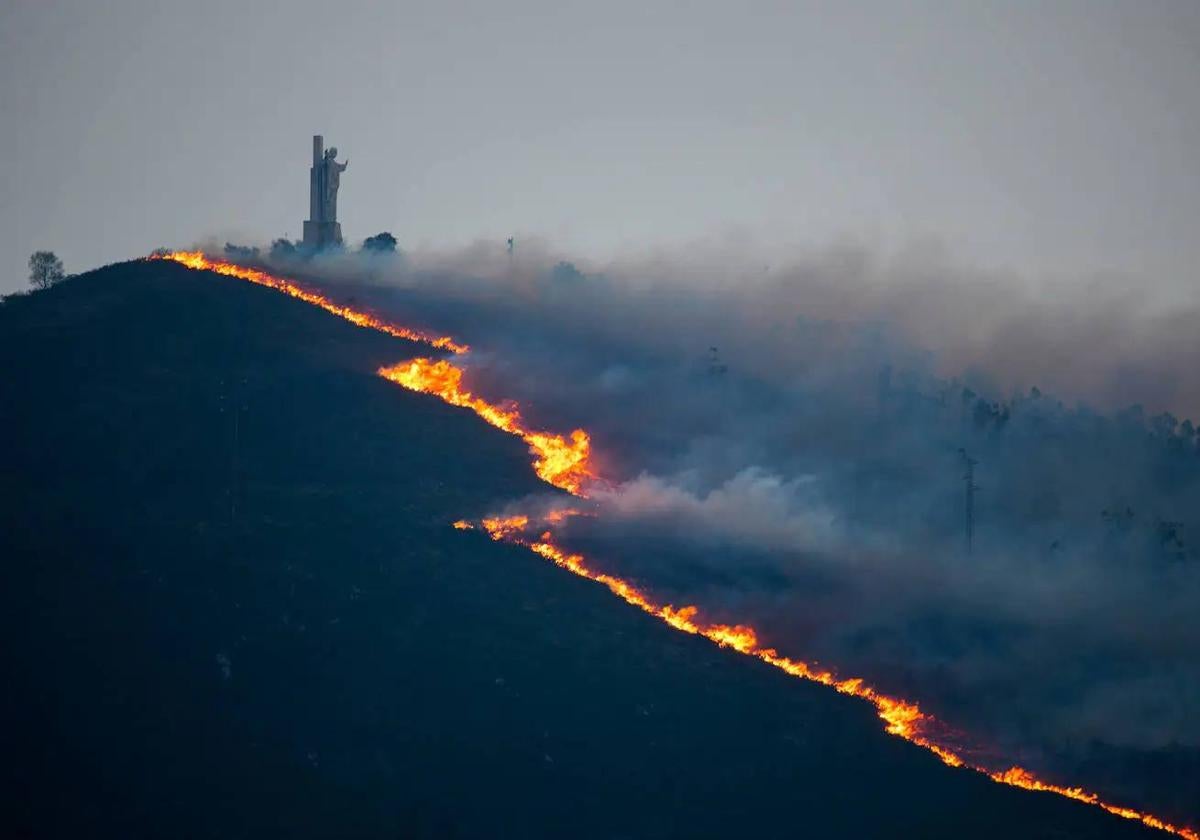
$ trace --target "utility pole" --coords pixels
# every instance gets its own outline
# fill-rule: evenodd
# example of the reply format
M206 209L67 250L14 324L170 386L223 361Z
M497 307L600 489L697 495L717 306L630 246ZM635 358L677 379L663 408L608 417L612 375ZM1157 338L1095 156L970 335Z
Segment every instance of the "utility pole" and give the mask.
M973 550L974 528L974 515L975 493L979 489L974 480L974 469L978 462L969 455L964 448L959 448L959 453L962 457L965 468L964 480L965 484L965 546L967 556L971 556Z

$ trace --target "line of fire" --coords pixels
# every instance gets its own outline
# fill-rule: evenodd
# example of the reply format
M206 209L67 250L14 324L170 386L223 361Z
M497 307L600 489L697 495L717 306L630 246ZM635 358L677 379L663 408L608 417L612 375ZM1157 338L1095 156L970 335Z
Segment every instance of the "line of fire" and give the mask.
M683 633L705 638L722 648L750 657L796 678L818 683L873 705L887 732L931 752L948 766L982 774L996 783L1061 796L1190 840L1200 840L1200 832L1134 808L1111 803L1083 787L1046 780L1024 768L1000 761L986 762L977 758L978 752L965 750L952 727L921 709L919 703L891 695L860 678L840 676L835 670L795 658L766 644L752 625L706 622L698 606L661 603L651 593L629 581L603 571L586 558L558 543L554 533L555 525L580 512L575 505L535 516L523 514L457 520L451 526L462 531L480 530L492 539L519 545L568 572L601 585L618 598ZM586 504L590 488L606 480L595 471L590 435L581 428L565 434L530 427L517 404L492 402L473 391L467 366L459 361L470 348L459 338L408 328L334 299L293 279L277 276L255 265L224 259L198 251L176 251L154 254L151 259L167 259L198 271L206 271L264 286L314 306L358 326L423 344L448 355L441 358L418 357L379 368L378 375L411 391L426 394L475 413L487 423L520 438L528 445L534 471L542 480ZM342 235L336 220L337 177L347 166L336 162L336 148L323 153L318 136L314 140L312 219L305 226L305 241L317 249L337 245ZM963 451L968 498L967 517L968 551L975 462Z

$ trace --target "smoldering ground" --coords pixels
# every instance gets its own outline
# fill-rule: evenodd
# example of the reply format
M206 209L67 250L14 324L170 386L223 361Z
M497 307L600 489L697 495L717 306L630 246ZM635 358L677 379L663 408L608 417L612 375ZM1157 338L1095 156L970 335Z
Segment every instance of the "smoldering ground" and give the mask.
M591 516L568 520L559 536L603 567L634 579L666 601L698 604L712 619L752 622L768 644L914 699L965 734L972 748L1191 822L1200 821L1200 620L1200 482L1197 430L1184 417L1200 407L1194 307L1127 293L1113 277L1049 286L956 264L939 250L916 248L888 257L848 244L767 266L760 260L707 250L576 266L535 243L510 254L495 244L398 258L351 255L275 265L354 295L399 321L453 333L476 347L464 360L471 386L490 398L513 397L536 427L591 431L598 470L609 481L592 491ZM976 460L973 546L965 548L965 459Z

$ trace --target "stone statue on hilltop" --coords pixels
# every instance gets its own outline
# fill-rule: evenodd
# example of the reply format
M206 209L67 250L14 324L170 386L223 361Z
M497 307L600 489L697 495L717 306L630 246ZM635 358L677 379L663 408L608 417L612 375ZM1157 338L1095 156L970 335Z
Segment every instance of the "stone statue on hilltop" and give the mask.
M304 222L304 246L315 250L331 246L342 245L341 225L337 222L337 194L340 184L340 175L348 167L348 161L341 163L336 162L337 148L333 147L323 151L323 138L318 135L313 137L313 162L310 172L310 218Z
M336 221L337 215L337 192L340 185L340 175L348 166L348 161L339 164L335 159L337 154L337 147L332 147L325 153L323 162L324 172L324 196L325 218L330 221Z

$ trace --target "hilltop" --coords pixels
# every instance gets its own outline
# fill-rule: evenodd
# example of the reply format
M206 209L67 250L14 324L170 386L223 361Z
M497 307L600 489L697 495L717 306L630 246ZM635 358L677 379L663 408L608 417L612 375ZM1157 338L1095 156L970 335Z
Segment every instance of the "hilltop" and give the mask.
M10 687L3 710L7 836L350 837L1166 837L1064 799L998 786L884 734L870 707L672 630L523 550L449 527L451 521L539 489L523 444L463 411L384 382L374 370L428 350L362 329L271 291L169 263L134 262L110 266L0 305L0 426L3 430L0 547Z

